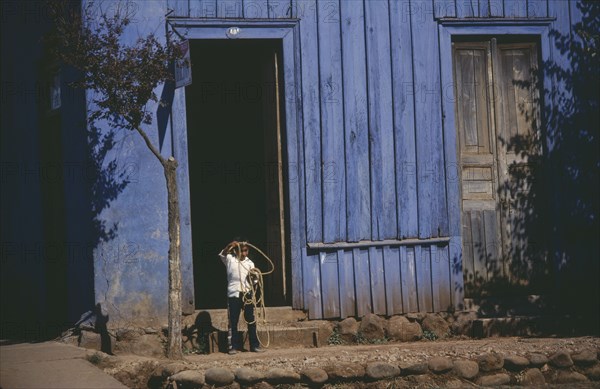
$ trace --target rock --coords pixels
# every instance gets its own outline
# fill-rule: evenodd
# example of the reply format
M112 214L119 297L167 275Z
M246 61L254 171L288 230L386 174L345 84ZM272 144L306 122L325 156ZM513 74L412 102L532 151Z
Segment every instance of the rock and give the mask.
M549 360L546 356L542 354L534 353L535 354L530 354L528 357L529 360L531 365L535 367L540 367L544 365L549 362Z
M476 312L460 312L456 313L456 317L454 321L453 321L451 325L452 333L457 334L471 336L472 334L472 322L478 318Z
M215 367L209 369L205 371L205 379L206 383L210 385L221 386L229 385L233 383L235 379L235 374L230 370L225 368Z
M328 344L328 340L334 332L334 328L336 327L335 323L325 320L317 321L316 326L317 324L318 330L318 340L319 346Z
M175 374L169 377L169 381L173 381L177 383L177 389L185 389L200 388L205 383L205 379L204 375L201 371L193 370L186 370Z
M488 372L498 370L502 368L504 363L504 358L500 355L496 353L491 353L485 354L479 356L477 360L479 365L480 370L484 372Z
M366 339L371 340L379 339L383 339L385 335L383 325L385 320L374 314L370 313L364 316L363 316L360 323L358 332Z
M531 368L524 371L521 378L520 383L525 386L542 386L546 384L544 376L541 371L537 368Z
M588 366L592 365L597 362L596 354L597 353L591 350L583 350L582 352L576 353L571 354L571 358L574 363L575 364L581 366Z
M510 383L510 377L508 374L502 373L499 373L495 374L481 377L478 381L478 384L482 386L497 386L506 385Z
M479 372L479 366L476 362L468 360L458 360L453 362L453 368L457 376L467 379L471 379L475 377Z
M363 366L359 364L355 363L340 363L328 366L324 369L328 375L330 380L336 381L337 380L347 380L362 379L365 374L365 370Z
M419 387L417 388L426 387L430 387L434 385L434 380L432 376L428 375L413 375L415 376L410 376L406 379L410 382L415 384L417 385L412 385L409 387Z
M551 364L556 367L561 368L567 368L573 366L573 361L571 358L569 353L565 351L558 351L558 352L552 355L549 359Z
M421 324L422 330L431 332L435 334L439 338L443 338L449 335L449 325L444 319L439 316L435 314L426 314L426 315Z
M600 380L600 363L598 363L593 366L588 368L584 370L585 375L591 380L596 381Z
M315 367L307 368L301 371L300 374L302 381L310 385L320 385L326 383L329 377L327 373L322 369Z
M422 336L422 330L420 325L416 322L409 322L405 317L399 316L394 316L388 320L386 329L386 333L387 337L393 340L404 341L402 342L419 340Z
M557 371L553 381L560 384L570 383L583 382L588 381L588 378L584 375L575 371L567 370L561 370Z
M144 330L145 334L158 334L158 329L150 327L145 327Z
M465 382L461 381L457 379L448 379L444 384L444 388L449 389L462 389L466 387Z
M414 313L410 313L406 314L406 318L410 321L415 322L413 321L422 322L423 320L427 315L426 313L416 312L412 312Z
M287 370L280 368L273 368L268 371L265 375L265 380L271 384L289 384L299 382L301 378L299 374L293 371Z
M260 381L265 380L265 374L256 370L244 367L241 367L235 370L235 376L237 381L242 384L247 385L251 385Z
M353 342L357 334L359 326L358 322L354 318L350 317L343 320L337 324L337 331L342 339L348 342Z
M429 370L428 365L427 363L418 363L416 364L406 365L402 365L400 366L402 374L405 375L418 375L427 374Z
M400 375L400 369L396 366L388 363L382 362L375 362L367 364L365 371L367 376L367 377L373 380L378 380L390 378L395 377Z
M453 364L451 360L449 358L443 357L432 357L428 362L428 366L431 371L437 374L440 374L450 370L453 368Z
M509 370L516 371L520 371L524 369L529 366L529 362L530 363L528 359L524 357L515 355L505 355L504 358L504 367Z
M164 378L167 378L176 374L180 372L188 369L188 366L182 363L173 362L162 365L157 366L152 374L152 376Z
M251 388L256 389L272 389L273 387L273 386L266 382L263 381L256 384Z
M137 339L142 335L142 331L141 331L137 329L125 328L121 328L116 331L116 338L118 342L127 341L133 341Z
M82 331L78 339L78 346L83 348L101 351L101 334L89 331Z

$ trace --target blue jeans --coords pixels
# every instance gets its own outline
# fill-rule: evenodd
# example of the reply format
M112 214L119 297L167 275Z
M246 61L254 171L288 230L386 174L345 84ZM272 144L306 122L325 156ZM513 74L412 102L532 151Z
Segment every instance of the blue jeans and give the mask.
M254 324L248 324L248 329L250 345L250 349L253 350L259 347L259 344L255 320L254 307L252 304L248 304L244 305L242 292L238 297L228 297L228 317L229 321L228 344L230 350L233 349L241 350L243 345L238 329L239 317L243 308L245 321Z

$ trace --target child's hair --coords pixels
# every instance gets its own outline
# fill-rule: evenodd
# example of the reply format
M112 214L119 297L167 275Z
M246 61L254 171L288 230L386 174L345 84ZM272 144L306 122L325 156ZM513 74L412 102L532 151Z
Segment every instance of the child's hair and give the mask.
M247 246L242 243L248 242L247 238L243 236L237 236L233 238L233 241L235 241L239 243L239 246L235 246L232 248L232 252L237 258L241 258L242 257L240 252L237 250Z

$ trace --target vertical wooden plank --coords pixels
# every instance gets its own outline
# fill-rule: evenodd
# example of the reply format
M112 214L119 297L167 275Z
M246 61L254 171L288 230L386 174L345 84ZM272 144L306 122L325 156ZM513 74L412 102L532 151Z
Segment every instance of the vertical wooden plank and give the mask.
M362 6L358 6L356 2L341 1L340 8L342 47L343 81L344 122L345 136L347 219L347 240L353 242L371 238L371 227L369 153L367 100L364 23L364 11Z
M398 202L398 238L411 238L418 237L418 210L416 153L415 147L414 90L413 79L410 17L407 9L408 3L394 1L390 3L390 23L391 37L393 109L394 117L395 148L396 162L396 190Z
M369 266L368 250L365 250L357 248L353 250L354 273L356 292L356 315L361 317L368 313L372 312L371 293L371 284Z
M340 295L340 317L343 318L356 315L355 302L354 273L353 254L351 250L337 250L338 260L338 267Z
M402 281L400 275L400 251L399 247L383 246L383 253L385 273L385 282L386 306L386 313L388 316L402 313L403 311Z
M268 17L272 19L283 18L288 18L292 17L292 10L293 6L291 0L268 0Z
M297 17L301 19L300 26L302 83L302 97L303 119L305 178L306 216L307 242L321 242L323 237L322 232L322 198L321 175L321 138L319 82L318 43L316 1L308 0L297 3L299 13Z
M489 0L479 0L479 17L486 18L491 16L490 11L490 5Z
M326 253L320 253L320 258L322 290L323 318L335 318L340 317L340 309L338 267L338 259L337 252L328 252Z
M479 7L478 0L456 0L456 10L458 18L470 18L479 16Z
M490 134L490 99L488 99L487 90L488 83L487 78L487 52L483 50L473 50L473 62L475 93L474 97L476 104L476 124L477 130L478 148L477 152L480 154L487 153L491 153Z
M217 18L244 18L244 13L242 0L217 0Z
M450 240L448 248L449 254L450 288L451 288L451 303L454 309L459 310L464 309L465 284L464 280L463 271L462 248L460 236L452 236Z
M304 302L304 307L308 310L310 319L319 319L323 318L321 294L321 281L319 257L316 253L312 255L306 255L303 259L303 280Z
M456 2L461 0L433 0L434 7L433 12L434 10L434 17L437 19L447 17L456 17L456 10L457 6ZM415 3L413 6L417 7L421 5L418 3L425 3L423 2L413 2Z
M217 18L217 0L190 0L190 17L195 18Z
M416 246L415 249L416 271L418 294L419 312L433 312L433 308L431 268L431 252L430 247L424 246Z
M476 282L480 279L487 282L487 271L486 267L487 263L485 250L484 233L483 228L482 211L474 210L470 212L471 222L471 227L474 264L474 281Z
M527 18L543 18L548 16L548 0L528 0L527 5Z
M462 220L463 227L462 238L463 258L462 263L464 267L464 273L466 276L468 281L472 281L472 276L473 278L475 273L474 262L474 254L472 238L471 219L469 210L463 213L463 222Z
M415 111L417 158L419 210L419 236L423 238L438 236L448 236L448 222L446 206L446 193L440 96L440 76L437 26L436 22L427 18L420 22L411 17L411 25L413 33L413 47L420 48L413 53L414 84L417 91L415 98Z
M438 311L449 311L453 306L452 300L451 279L451 267L449 250L449 246L438 247L437 252L436 263L438 287L438 294L439 307L433 307Z
M474 79L475 75L473 60L473 56L474 50L459 49L455 51L456 59L456 85L459 103L457 108L458 130L460 134L461 151L465 150L477 152L478 148L477 114L476 87ZM464 79L464 75L470 76L470 79Z
M504 4L503 0L489 0L489 9L490 17L504 17Z
M500 245L498 225L498 218L499 216L495 210L486 210L481 213L483 213L483 217L485 237L485 250L488 260L487 279L498 279L503 273L503 268L500 255Z
M243 10L243 14L245 19L268 18L269 14L268 1L266 0L243 0L242 3Z
M321 82L321 143L323 178L323 241L328 243L346 240L346 206L344 148L344 119L343 104L340 23L338 3L329 1L319 3L317 11L318 21L319 74Z
M438 247L433 244L430 248L431 279L432 291L432 303L433 311L437 312L441 311L440 307L441 303L440 301L440 297L441 289L440 291L441 284L440 286L439 260Z
M527 17L527 0L504 0L504 16L508 18L515 17Z
M371 206L372 217L371 221L372 239L377 240L393 238L397 237L397 223L396 212L389 212L396 209L396 194L394 148L393 117L389 105L392 100L391 81L390 48L390 37L389 24L380 22L388 20L388 3L381 1L366 1L365 6L365 20L368 84L369 137L371 144L370 154L371 170Z
M371 282L371 288L372 304L373 313L378 314L386 314L386 297L385 288L384 265L382 250L380 247L370 247L368 252L369 262L369 267Z
M167 3L167 7L170 9L174 10L173 14L170 16L183 17L188 17L189 15L189 10L190 12L188 0L168 0Z
M403 300L403 309L404 313L415 312L419 311L418 302L418 294L416 278L415 251L414 247L410 246L409 247L403 246L400 248L401 262L402 294Z

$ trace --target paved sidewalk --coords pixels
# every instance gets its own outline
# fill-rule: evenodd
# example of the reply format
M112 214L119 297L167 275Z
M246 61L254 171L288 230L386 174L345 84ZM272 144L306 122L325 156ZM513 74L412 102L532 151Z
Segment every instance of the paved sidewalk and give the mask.
M106 389L127 388L118 381L93 365L85 359L87 350L73 346L54 342L45 342L41 343L27 343L12 345L0 346L0 389L25 388L75 388L79 389L90 388Z

